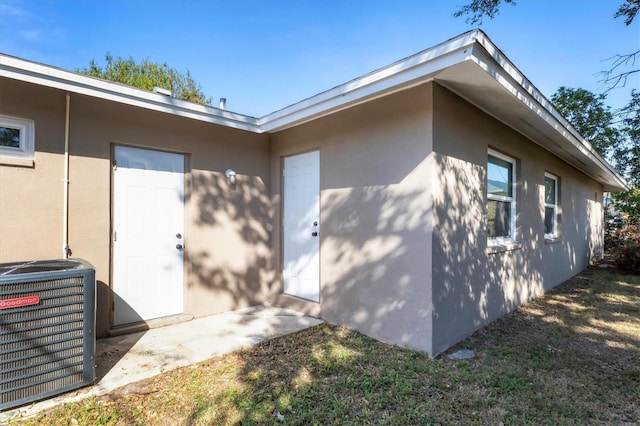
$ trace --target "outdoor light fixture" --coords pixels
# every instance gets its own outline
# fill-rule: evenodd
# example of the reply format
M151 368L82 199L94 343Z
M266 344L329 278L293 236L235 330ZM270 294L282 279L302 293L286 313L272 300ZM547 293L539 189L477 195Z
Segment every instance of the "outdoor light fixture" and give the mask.
M226 176L230 185L234 185L236 182L236 171L235 171L232 169L227 169L225 172L225 176Z

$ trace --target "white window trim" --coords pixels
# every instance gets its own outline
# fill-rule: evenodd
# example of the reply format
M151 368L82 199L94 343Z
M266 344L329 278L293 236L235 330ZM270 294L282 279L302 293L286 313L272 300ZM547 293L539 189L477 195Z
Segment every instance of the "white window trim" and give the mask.
M545 210L545 216L546 214L546 208L549 207L553 208L554 212L553 217L553 231L550 233L545 233L544 235L545 239L553 240L558 237L558 188L559 180L557 176L547 172L545 172L545 182L543 186L543 199ZM552 179L555 183L554 188L554 203L549 205L546 201L546 178Z
M517 207L516 172L516 160L513 158L488 148L488 155L498 158L511 164L512 168L512 177L511 185L512 195L511 197L501 196L489 194L488 189L486 190L487 200L508 201L511 203L510 216L510 226L509 237L488 237L488 246L501 246L510 248L517 244L515 236L516 232L516 215ZM487 174L488 172L488 158L487 160Z
M0 146L0 156L24 159L34 159L34 145L35 125L33 120L26 119L3 115L0 115L0 127L6 127L20 130L20 146L17 148L2 146Z

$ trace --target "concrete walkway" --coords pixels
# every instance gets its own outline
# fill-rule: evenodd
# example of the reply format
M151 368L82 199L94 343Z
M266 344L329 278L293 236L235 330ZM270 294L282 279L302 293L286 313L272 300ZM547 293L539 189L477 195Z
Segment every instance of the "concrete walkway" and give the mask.
M118 388L174 369L210 359L262 341L311 327L320 324L322 320L304 315L291 310L271 307L254 307L228 312L141 332L98 340L96 346L96 385L22 407L0 413L0 424L15 418L28 417L62 403L73 402L89 396L104 395Z

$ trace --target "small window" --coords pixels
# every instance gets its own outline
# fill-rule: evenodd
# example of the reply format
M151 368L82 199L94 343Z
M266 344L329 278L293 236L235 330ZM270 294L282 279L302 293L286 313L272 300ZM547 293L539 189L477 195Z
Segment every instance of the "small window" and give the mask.
M545 207L544 223L545 229L545 237L550 238L556 237L558 234L558 216L557 212L558 202L558 178L550 173L545 173L544 199Z
M488 155L487 172L487 230L490 243L498 243L508 240L512 241L515 240L515 214L516 210L515 177L515 160L502 154L490 150Z
M19 158L32 159L34 156L34 122L31 120L0 115L0 156L19 157Z

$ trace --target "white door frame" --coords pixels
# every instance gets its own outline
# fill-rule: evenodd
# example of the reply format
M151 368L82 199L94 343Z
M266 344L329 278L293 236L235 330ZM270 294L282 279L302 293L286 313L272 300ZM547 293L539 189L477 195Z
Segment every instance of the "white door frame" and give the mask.
M185 156L180 154L114 144L112 152L113 164L112 176L111 233L112 260L111 265L111 285L113 300L111 307L112 325L117 326L182 313L184 306L184 226ZM137 276L135 283L141 285L132 285L131 276Z
M293 296L316 302L320 302L320 154L318 150L284 157L282 161L282 194L282 266L283 288L284 293ZM292 202L294 197L296 201Z

